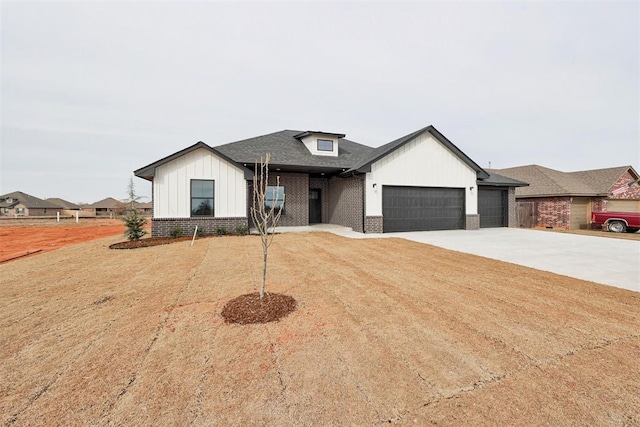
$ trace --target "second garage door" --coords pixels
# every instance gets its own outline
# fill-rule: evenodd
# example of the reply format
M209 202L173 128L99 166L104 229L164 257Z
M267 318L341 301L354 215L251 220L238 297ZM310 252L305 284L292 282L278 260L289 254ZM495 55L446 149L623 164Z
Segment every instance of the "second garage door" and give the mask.
M410 187L392 186L383 186L382 192L383 232L418 231L464 229L465 223L465 194L463 188Z
M478 194L478 212L480 216L480 228L497 227L507 227L507 190L490 188L480 188Z

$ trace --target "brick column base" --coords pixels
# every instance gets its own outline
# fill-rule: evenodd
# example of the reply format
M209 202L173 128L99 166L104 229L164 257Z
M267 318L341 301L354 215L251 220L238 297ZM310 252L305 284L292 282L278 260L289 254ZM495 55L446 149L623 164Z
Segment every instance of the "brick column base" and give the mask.
M480 215L476 214L472 214L470 215L466 215L465 229L468 230L478 230L480 227Z
M365 216L365 228L364 233L383 233L383 216Z

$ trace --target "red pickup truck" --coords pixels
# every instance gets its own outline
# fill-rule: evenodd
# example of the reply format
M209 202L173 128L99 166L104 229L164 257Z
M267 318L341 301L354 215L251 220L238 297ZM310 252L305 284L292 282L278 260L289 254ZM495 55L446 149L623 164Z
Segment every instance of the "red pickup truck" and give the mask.
M606 225L607 229L612 232L619 233L625 232L634 233L640 230L640 213L620 212L592 212L591 217L591 223L601 226Z

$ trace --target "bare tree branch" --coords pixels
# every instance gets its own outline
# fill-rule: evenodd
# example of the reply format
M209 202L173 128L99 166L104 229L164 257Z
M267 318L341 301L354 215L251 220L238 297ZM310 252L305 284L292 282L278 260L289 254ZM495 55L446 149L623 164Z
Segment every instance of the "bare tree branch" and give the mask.
M280 187L280 183L279 176L276 177L276 186L271 189L271 195L269 189L269 171L270 153L266 153L264 159L261 155L260 162L255 164L253 183L253 201L251 211L251 215L253 222L261 237L263 253L263 269L262 284L260 290L260 299L264 297L266 281L268 254L268 249L272 242L275 234L275 229L281 217L284 205L284 196L280 202L278 198Z

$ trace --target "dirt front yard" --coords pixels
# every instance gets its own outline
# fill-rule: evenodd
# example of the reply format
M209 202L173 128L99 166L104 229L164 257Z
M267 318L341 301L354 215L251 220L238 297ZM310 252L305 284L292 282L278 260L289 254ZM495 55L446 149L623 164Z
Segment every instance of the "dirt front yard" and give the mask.
M118 237L100 239L0 265L0 412L4 425L371 425L395 423L413 425L640 425L640 294L399 239L352 240L325 233L277 235L271 250L268 290L296 297L298 310L276 323L239 326L224 323L220 312L225 303L239 295L257 290L261 273L259 238L252 236L215 238L135 250L109 250L107 245L122 240Z
M0 220L0 236L2 243L0 247L0 263L6 262L29 255L43 253L63 247L108 236L123 235L125 228L122 221L105 219L82 219L77 223L72 219L65 219L57 223L55 219L47 220L31 220L26 218L17 220Z

